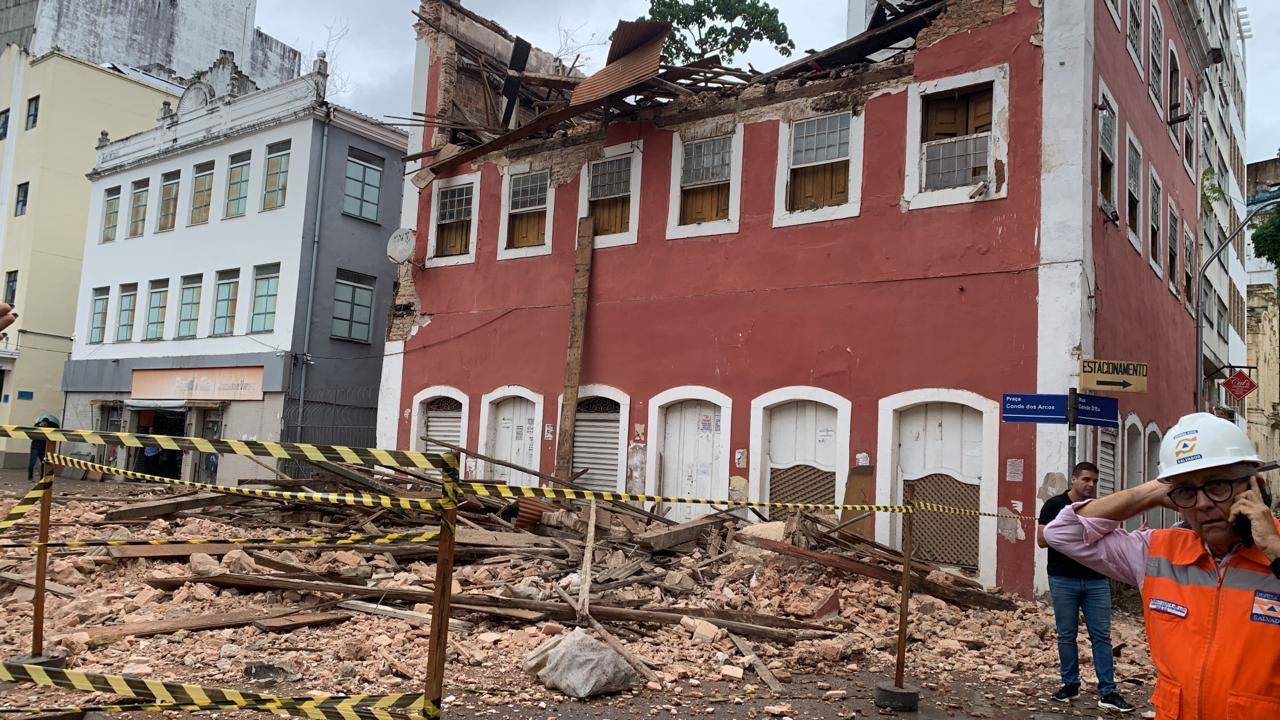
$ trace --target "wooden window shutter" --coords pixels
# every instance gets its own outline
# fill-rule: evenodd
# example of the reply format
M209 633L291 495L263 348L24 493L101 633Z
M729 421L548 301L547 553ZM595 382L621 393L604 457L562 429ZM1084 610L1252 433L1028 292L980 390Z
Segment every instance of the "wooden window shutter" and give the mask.
M968 134L968 100L962 99L932 97L926 99L924 131L925 135L923 139L925 142L956 137Z
M730 183L715 184L683 189L681 193L681 204L678 224L684 225L724 219L728 218L728 210Z
M968 97L967 120L967 134L989 132L992 127L992 100L993 94L990 89L972 94Z
M799 211L841 205L848 203L848 186L849 160L842 160L837 162L792 169L788 187L788 211Z
M546 214L545 210L509 214L507 248L513 248L534 247L543 245L545 241L545 226Z
M594 235L599 236L627 232L629 228L630 202L630 197L624 196L590 201L590 212L594 222Z

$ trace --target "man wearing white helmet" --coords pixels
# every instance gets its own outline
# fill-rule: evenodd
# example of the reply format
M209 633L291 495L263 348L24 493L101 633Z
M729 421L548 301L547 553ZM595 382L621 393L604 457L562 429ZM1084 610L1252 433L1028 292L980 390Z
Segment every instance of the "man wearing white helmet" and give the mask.
M1280 717L1280 525L1271 512L1269 495L1259 473L1275 466L1264 466L1246 435L1235 424L1204 412L1184 416L1166 435L1160 447L1160 475L1155 479L1103 498L1076 503L1064 509L1043 531L1048 544L1086 566L1141 589L1148 637L1158 679L1152 700L1158 720L1274 720ZM1121 522L1159 506L1180 511L1188 527L1130 532L1121 529Z

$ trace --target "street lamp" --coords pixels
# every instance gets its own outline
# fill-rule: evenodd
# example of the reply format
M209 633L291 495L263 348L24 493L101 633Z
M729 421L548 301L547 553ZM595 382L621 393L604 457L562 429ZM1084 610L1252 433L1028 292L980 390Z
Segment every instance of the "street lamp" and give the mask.
M1225 249L1238 233L1242 232L1256 215L1279 204L1280 197L1263 203L1247 214L1244 219L1203 263L1197 276L1195 295L1196 350L1195 357L1195 384L1194 395L1196 413L1202 410L1203 374L1203 287L1207 271L1211 264Z

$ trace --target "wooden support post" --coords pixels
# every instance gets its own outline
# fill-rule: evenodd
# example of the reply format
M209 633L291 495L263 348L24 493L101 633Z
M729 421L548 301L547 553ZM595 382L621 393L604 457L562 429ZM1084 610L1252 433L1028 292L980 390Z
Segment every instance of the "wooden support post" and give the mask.
M595 549L596 526L597 522L596 501L591 499L589 506L589 521L580 574L580 589L576 608L579 622L583 622L590 614L590 598L592 574L592 566Z
M442 512L437 552L429 643L428 668L425 698L428 705L439 709L443 694L444 667L447 659L451 592L454 568L454 552L457 517L456 507L447 509ZM459 498L456 485L446 481L444 485L444 496L457 502Z
M37 541L41 543L36 552L35 583L33 602L33 621L31 659L43 656L44 624L48 557L48 548L52 492L52 481L56 467L46 462L42 462L43 478L51 482L41 498L39 509L39 523ZM51 449L47 454L53 454Z
M905 512L903 516L902 545L903 567L901 586L895 679L895 688L903 688L905 665L905 658L908 635L909 609L912 573L911 567L914 512ZM908 507L912 507L914 496L914 484L909 482L904 486L904 504Z
M566 481L572 473L572 459L585 332L594 238L594 219L589 216L579 220L570 312L569 336L565 367L565 380L559 427L555 475Z

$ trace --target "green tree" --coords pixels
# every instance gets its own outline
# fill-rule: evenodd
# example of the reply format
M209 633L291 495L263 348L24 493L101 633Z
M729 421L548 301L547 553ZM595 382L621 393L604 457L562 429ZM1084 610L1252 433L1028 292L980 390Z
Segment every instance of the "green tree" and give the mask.
M718 53L722 63L729 64L737 54L743 52L755 41L768 41L782 56L789 56L795 47L784 24L780 21L778 10L763 0L650 0L649 16L638 19L642 21L664 21L672 23L673 29L664 49L664 61L675 64L684 64Z
M1280 267L1280 211L1273 210L1256 217L1252 222L1252 240L1254 251L1256 255L1269 261L1275 266Z

